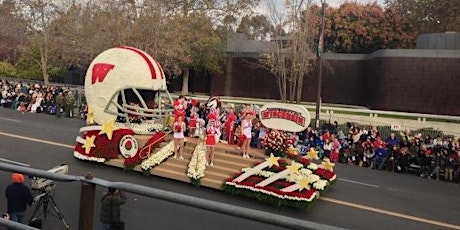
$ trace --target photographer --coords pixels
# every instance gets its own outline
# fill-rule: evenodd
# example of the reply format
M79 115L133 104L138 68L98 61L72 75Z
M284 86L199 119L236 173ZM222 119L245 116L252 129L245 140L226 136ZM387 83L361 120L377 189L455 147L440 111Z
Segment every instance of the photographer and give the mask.
M120 190L113 188L109 188L107 193L101 198L101 204L100 220L102 223L102 230L113 230L117 229L121 230L124 229L124 224L120 218L120 210L121 210L120 206L126 202L126 197Z
M24 182L24 176L18 173L14 173L11 177L13 183L7 186L6 190L7 206L7 212L10 216L10 220L21 223L25 215L25 210L26 212L27 205L31 205L33 202L33 197L31 192L29 188L23 184Z

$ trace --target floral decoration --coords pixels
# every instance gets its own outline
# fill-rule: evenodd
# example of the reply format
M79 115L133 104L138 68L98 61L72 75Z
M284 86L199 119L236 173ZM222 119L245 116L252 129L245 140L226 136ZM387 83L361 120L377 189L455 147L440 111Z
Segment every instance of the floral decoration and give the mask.
M308 207L320 194L320 192L325 191L335 182L336 177L335 173L319 167L306 158L300 158L296 161L289 163L284 159L280 158L277 164L271 164L270 167L266 167L254 173L255 169L264 162L257 163L251 168L243 168L241 172L227 179L223 185L223 189L234 194L246 196L251 198L255 198L261 201L279 206L302 207ZM294 165L301 167L288 174L283 174L283 177L279 178L271 182L270 178L275 178L277 175ZM246 174L253 171L253 174L241 181L235 178L241 178L241 175ZM303 187L296 185L305 181L305 186ZM272 183L260 183L264 181L269 181Z
M153 154L141 163L141 166L142 170L147 171L156 166L160 164L169 157L174 154L174 141L170 141L169 143L162 148L157 152Z
M164 141L165 133L161 132L157 132L151 136L144 146L144 147L138 149L138 152L133 157L129 158L125 158L124 163L125 168L132 168L140 164L143 160L142 156L146 154L143 154L143 151L147 151L149 150L151 151L158 147L160 143ZM143 148L150 145L152 145L151 148Z
M131 130L127 129L118 129L114 130L111 136L111 141L108 136L103 134L99 135L100 131L96 130L89 131L83 134L82 137L83 139L90 138L94 136L96 137L94 140L94 147L91 148L88 153L85 152L86 150L81 143L77 143L74 149L74 156L79 159L100 162L104 162L109 159L113 159L118 158L118 154L120 154L119 147L119 143L122 137L126 135L132 135L135 133Z
M200 142L195 148L188 166L187 172L187 176L191 179L192 183L198 185L200 184L200 179L205 176L206 162L206 147L203 142Z
M277 130L272 130L261 140L261 144L265 151L266 155L269 156L270 154L274 154L276 156L285 157L289 148L289 147L293 145L293 142L285 132Z

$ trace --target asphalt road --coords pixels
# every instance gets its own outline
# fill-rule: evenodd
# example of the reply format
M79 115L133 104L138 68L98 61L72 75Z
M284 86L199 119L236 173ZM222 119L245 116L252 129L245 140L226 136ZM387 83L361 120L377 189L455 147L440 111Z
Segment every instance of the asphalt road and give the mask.
M127 173L120 169L75 159L72 154L79 128L85 125L81 119L59 118L42 114L22 114L16 111L0 108L0 158L28 164L34 168L46 170L58 165L65 164L69 165L69 175L84 175L90 171L97 177L112 181L129 182L215 201L226 203L300 219L351 229L460 229L460 186L456 184L424 179L411 175L404 175L339 164L335 167L339 180L310 210L281 209L265 205L249 199L233 196L220 191L204 188L197 188L189 184L152 176L147 176L137 173ZM262 229L266 230L282 228L240 218L233 217L133 194L128 194L128 203L122 207L122 217L130 230L157 229ZM60 211L73 230L78 228L80 189L80 183L65 183L57 182L55 200ZM59 219L49 215L45 222L44 229L65 229ZM98 229L99 200L105 188L97 186L94 227ZM10 173L0 171L0 194L4 194L5 187L10 183ZM6 202L4 195L0 195L0 211L6 211Z

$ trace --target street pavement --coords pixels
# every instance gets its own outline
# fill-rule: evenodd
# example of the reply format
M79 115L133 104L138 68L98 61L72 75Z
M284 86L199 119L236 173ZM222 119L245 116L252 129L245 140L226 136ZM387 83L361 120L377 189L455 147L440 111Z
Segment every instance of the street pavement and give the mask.
M133 172L125 172L121 169L90 162L77 160L72 156L75 139L79 134L79 128L85 125L84 121L76 118L57 118L53 116L42 114L21 113L13 110L0 108L0 158L27 164L31 167L46 170L58 165L65 164L69 165L69 175L84 175L91 171L96 177L111 181L128 182L211 200L296 218L349 229L460 229L460 207L459 184L423 179L414 175L404 175L341 164L337 164L335 168L339 178L336 184L316 202L314 206L308 210L302 210L286 208L282 209L262 204L256 201L231 195L218 190L196 187L189 184L153 176L147 176ZM127 194L128 202L122 208L122 218L130 230L157 229L260 229L268 230L281 228L253 221L212 212L133 194ZM80 183L70 183L56 182L55 200L60 211L73 230L78 228L80 193ZM10 183L10 173L0 171L0 211L6 211L5 187ZM106 188L97 187L94 220L94 230L99 228L98 216L100 206L99 201ZM65 229L63 224L55 216L48 216L43 229Z

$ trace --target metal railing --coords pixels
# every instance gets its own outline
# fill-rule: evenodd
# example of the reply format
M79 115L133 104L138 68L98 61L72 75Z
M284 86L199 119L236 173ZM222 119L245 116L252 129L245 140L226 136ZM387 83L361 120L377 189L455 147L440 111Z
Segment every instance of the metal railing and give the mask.
M311 229L326 230L344 229L337 227L293 218L266 212L242 207L181 194L140 185L122 182L113 182L102 179L96 178L89 174L85 176L79 176L64 174L59 174L37 169L4 163L0 163L0 170L19 173L61 182L81 182L82 186L80 200L80 209L79 230L93 230L93 222L94 204L88 204L88 201L94 201L95 191L95 186L111 187L132 193L183 205L228 215L247 219L290 229ZM4 220L0 220L0 225L9 227L20 230L30 230L37 229L31 227L10 221Z

